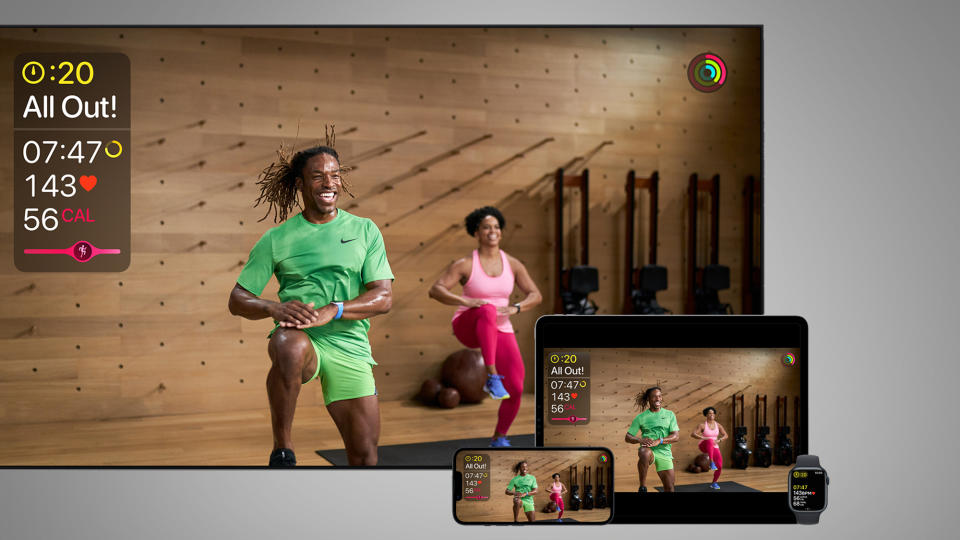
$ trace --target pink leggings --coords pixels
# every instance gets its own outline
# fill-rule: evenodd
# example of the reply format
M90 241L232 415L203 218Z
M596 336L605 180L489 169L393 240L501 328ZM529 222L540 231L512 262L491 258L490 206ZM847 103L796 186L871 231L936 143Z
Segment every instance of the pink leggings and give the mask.
M715 445L715 441L711 439L705 439L700 441L699 448L702 452L707 453L718 469L714 471L713 483L717 482L721 473L723 464L721 451Z
M564 511L564 505L562 497L559 493L551 493L550 497L556 504L559 512L558 519L562 518Z
M520 408L525 371L523 361L514 334L498 331L496 324L497 316L496 308L491 303L476 308L469 309L453 320L453 329L455 335L461 343L470 348L480 348L486 365L494 365L498 373L503 376L503 385L511 397L501 401L496 428L497 433L506 435Z

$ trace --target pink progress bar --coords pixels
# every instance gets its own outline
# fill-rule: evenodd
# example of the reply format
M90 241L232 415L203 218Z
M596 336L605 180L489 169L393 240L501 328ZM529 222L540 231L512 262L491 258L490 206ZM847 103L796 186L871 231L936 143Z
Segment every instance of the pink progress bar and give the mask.
M571 417L555 418L551 418L552 421L568 421L572 423L574 423L578 421L585 421L588 419L574 416L569 416Z
M69 248L61 249L24 249L24 254L64 254L72 257L79 262L87 262L95 256L103 254L121 254L121 249L101 249L94 246L86 241L78 241Z
M467 496L466 499L487 499L490 497L480 496Z

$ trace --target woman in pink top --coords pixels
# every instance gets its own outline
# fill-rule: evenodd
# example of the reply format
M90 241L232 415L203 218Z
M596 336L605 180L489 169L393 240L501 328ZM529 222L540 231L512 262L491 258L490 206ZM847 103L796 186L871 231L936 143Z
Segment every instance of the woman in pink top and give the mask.
M727 438L727 435L722 425L716 421L716 409L712 407L707 407L702 411L707 420L702 424L699 424L691 435L694 438L700 440L699 449L703 452L709 455L714 473L713 482L710 487L714 489L720 489L717 482L722 471L723 461L719 446L719 442Z
M559 512L558 521L562 521L564 510L564 505L562 495L567 491L563 483L561 482L559 473L554 473L552 476L553 482L549 488L551 501L554 501Z
M477 239L478 247L470 256L454 261L433 285L429 292L430 297L444 304L458 306L452 321L455 337L468 348L480 348L488 374L484 390L494 399L502 400L491 446L511 446L505 435L518 412L523 388L524 366L509 317L538 305L542 299L541 294L521 262L499 248L505 219L498 209L488 206L473 211L464 219L468 234ZM526 296L521 300L511 304L509 299L516 285ZM459 282L463 288L462 296L450 291Z

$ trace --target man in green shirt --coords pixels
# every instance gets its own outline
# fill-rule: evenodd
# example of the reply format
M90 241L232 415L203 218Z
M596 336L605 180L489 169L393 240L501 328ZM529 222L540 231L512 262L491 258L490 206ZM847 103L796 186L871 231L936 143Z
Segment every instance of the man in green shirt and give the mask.
M528 521L535 522L535 511L533 494L537 493L538 487L535 477L528 472L528 465L526 461L521 461L514 466L514 472L518 474L513 478L509 482L505 493L514 497L514 505L513 509L514 517L514 522L518 522L519 512L522 507Z
M671 444L679 440L679 429L674 412L662 408L662 390L658 387L652 387L636 395L635 402L642 412L634 418L625 437L627 443L640 444L638 466L640 484L639 493L647 493L646 478L649 466L654 463L665 492L674 492L675 477Z
M229 298L230 313L249 319L274 318L276 326L270 335L268 352L273 364L266 379L275 445L269 461L270 466L295 466L291 432L296 402L302 384L320 378L325 404L340 432L350 465L376 465L380 426L379 407L372 370L373 360L367 336L369 318L390 311L392 300L392 276L380 231L372 221L336 208L340 193L345 190L337 151L325 145L297 152L288 163L283 159L265 170L260 182L261 196L257 203L267 200L282 224L267 231L254 246ZM258 297L274 274L279 282L279 303ZM295 207L298 193L303 201L303 212L286 220L287 213Z

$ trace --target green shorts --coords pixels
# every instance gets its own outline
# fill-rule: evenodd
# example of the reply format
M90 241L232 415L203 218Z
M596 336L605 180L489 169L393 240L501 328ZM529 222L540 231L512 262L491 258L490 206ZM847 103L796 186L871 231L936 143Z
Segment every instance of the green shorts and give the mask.
M674 467L672 455L664 455L659 453L652 449L651 448L654 458L654 466L658 472L666 470L672 470ZM639 455L639 449L638 452Z
M338 401L369 396L377 394L372 368L367 359L349 357L324 340L310 336L317 359L317 369L310 381L319 378L321 385L325 405Z
M534 498L531 496L528 497L525 497L520 499L523 505L523 510L526 514L526 512L533 512L535 509L534 502Z

